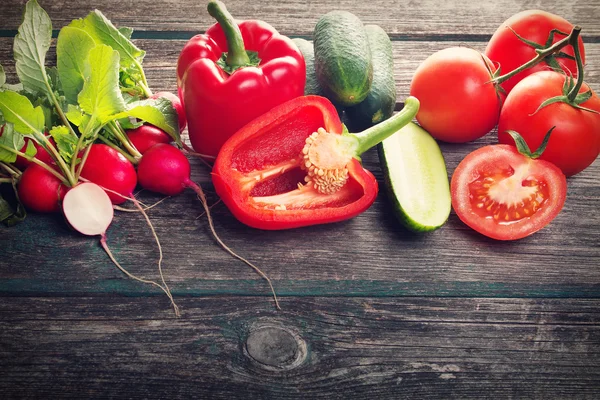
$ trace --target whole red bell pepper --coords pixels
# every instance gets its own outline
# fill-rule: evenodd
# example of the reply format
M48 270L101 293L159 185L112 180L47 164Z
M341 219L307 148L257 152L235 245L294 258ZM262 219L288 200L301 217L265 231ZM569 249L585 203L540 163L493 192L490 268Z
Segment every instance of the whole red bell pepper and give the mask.
M224 144L213 166L212 179L216 192L238 220L252 227L268 230L285 229L339 221L351 218L365 211L374 201L378 192L378 184L372 173L362 167L359 155L397 131L413 119L419 108L419 101L413 97L407 98L403 110L387 120L357 134L348 133L341 122L335 107L328 99L318 96L305 96L296 98L276 107L243 127Z
M251 20L236 23L220 1L211 1L208 5L208 12L218 21L203 34L197 35L188 41L182 50L177 64L178 86L185 107L191 144L195 151L214 158L223 144L230 136L247 123L275 106L293 98L303 95L305 82L305 63L302 55L295 44L288 37L281 35L271 26L263 21Z

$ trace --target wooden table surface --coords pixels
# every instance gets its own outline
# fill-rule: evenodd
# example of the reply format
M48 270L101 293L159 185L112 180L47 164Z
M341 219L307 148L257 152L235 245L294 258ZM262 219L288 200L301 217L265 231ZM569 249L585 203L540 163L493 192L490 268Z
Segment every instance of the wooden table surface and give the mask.
M99 240L73 233L60 216L32 215L15 228L0 227L0 398L371 398L600 398L600 161L569 180L565 208L549 226L532 236L513 242L497 242L479 235L461 223L453 211L443 228L427 234L410 233L398 224L383 190L367 212L346 222L279 232L261 231L244 226L219 202L212 209L217 231L230 247L259 266L272 279L283 310L276 311L266 282L244 264L224 252L211 236L199 201L191 191L165 201L149 212L163 246L165 275L183 315L176 318L165 295L154 287L133 281L117 270L99 246ZM319 16L336 8L353 12L365 23L380 24L392 39L399 102L408 95L410 80L419 63L435 51L457 44L483 51L491 34L508 16L528 8L543 8L581 26L587 54L587 81L594 90L600 90L600 4L595 0L530 2L525 0L445 1L331 0L256 2L228 0L228 8L237 19L263 19L288 36L309 38ZM176 91L176 58L187 39L212 24L204 2L188 0L84 1L41 0L56 30L97 7L116 25L133 27L135 43L147 52L144 64L151 89ZM157 279L157 248L141 215L118 212L107 236L116 257L126 269L150 279ZM0 62L14 80L12 42L24 8L25 0L0 1ZM461 159L472 150L496 141L495 131L476 141L462 145L441 144L450 176ZM207 166L193 159L193 178L205 188L211 203L217 202ZM377 153L369 150L363 164L383 183ZM138 197L149 204L161 197L143 191Z

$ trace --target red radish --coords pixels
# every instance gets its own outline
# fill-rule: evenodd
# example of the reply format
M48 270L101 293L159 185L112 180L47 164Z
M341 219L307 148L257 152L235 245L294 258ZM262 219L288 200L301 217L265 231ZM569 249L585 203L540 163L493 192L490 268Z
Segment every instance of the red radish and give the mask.
M159 266L164 286L152 281L137 277L126 270L117 262L107 244L106 232L113 219L114 213L113 205L109 196L106 191L96 184L91 182L86 182L79 184L67 192L64 198L62 205L63 212L68 223L76 230L85 235L93 236L100 235L101 239L100 241L103 248L109 256L112 262L124 273L129 277L144 283L151 284L158 287L165 292L171 301L177 316L180 315L178 306L176 305L168 287L165 282L160 269L160 262L162 259L162 251L159 244L160 255ZM135 202L137 206L141 208L138 202ZM148 216L144 213L147 220ZM154 229L152 230L156 237Z
M190 180L191 167L188 160L182 152L174 146L167 144L157 144L151 148L142 156L137 169L139 183L144 188L162 194L170 196L176 195L182 192L187 187L193 188L196 184Z
M126 201L126 198L130 197L137 183L137 179L134 167L121 153L105 144L93 144L90 148L87 158L81 172L80 176L104 188L108 189L107 193L110 199L113 204L120 204Z
M190 179L191 167L188 159L179 149L169 144L157 144L148 150L142 157L138 165L138 180L141 186L146 189L151 191L170 196L176 195L182 192L186 187L194 190L200 199L208 219L209 225L212 233L216 241L230 254L248 265L267 281L273 294L274 300L277 308L280 308L274 289L270 280L259 268L244 258L238 255L225 245L216 232L204 192L201 187Z
M39 144L35 141L32 141L36 149L36 153L34 157L39 160L47 164L53 164L54 161L48 152ZM30 161L18 155L14 165L21 169L24 169L32 163ZM19 150L24 153L27 149L28 143L33 140L29 138L25 138L25 142L24 146ZM56 147L56 143L52 137L49 137L49 140L54 147Z
M167 91L164 91L155 93L151 97L152 99L161 98L161 97L170 100L178 115L179 127L180 133L184 130L187 124L187 120L184 107L182 101L179 96Z
M150 148L156 144L161 143L169 143L173 140L168 134L158 127L149 124L145 124L137 128L126 131L128 137L136 149L142 154L143 154Z
M37 142L33 141L35 147L37 151L34 157L47 164L52 164L54 161L45 149L40 145ZM18 169L24 170L31 162L21 156L17 156L16 160L14 164ZM19 151L24 153L26 151L28 144L32 139L27 137L24 139L25 143ZM0 137L4 133L4 124L0 126ZM54 141L52 137L49 137L50 142L56 147L56 143ZM45 136L48 136L47 132Z
M19 181L18 190L19 199L26 208L31 211L47 213L51 213L60 211L60 202L65 194L69 189L54 175L46 169L36 164L31 164L23 173Z

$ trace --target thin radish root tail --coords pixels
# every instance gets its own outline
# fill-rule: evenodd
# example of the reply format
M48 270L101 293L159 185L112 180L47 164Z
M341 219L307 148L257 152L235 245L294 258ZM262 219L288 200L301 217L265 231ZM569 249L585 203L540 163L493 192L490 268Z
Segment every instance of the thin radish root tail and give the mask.
M272 293L276 308L281 311L281 309L275 290L269 277L261 270L251 262L237 254L222 241L216 232L211 214L210 213L210 209L203 190L201 186L191 181L187 182L188 186L196 192L202 204L209 223L210 229L215 239L223 249L236 258L248 265L264 279L266 280Z
M126 196L116 191L112 190L100 185L97 185L101 188L106 192L111 192L109 193L115 194L123 198L124 199L129 200L133 202L134 200L134 198ZM80 181L88 183L92 181L82 177L79 177L79 179ZM144 207L148 207L146 205L140 202Z
M174 310L176 316L179 317L181 316L180 310L174 300L172 295L169 290L169 289L164 287L157 282L140 278L132 274L122 267L114 257L108 246L106 242L106 235L102 234L100 242L102 247L116 267L130 278L138 281L144 283L148 284L153 285L161 289L167 296L170 300Z
M162 267L163 254L161 245L157 234L147 214L144 210L139 202L132 196L134 203L138 209L144 217L152 232L154 238L158 247L159 253L158 268L162 283L165 290L171 301L176 308L175 311L178 315L179 310L175 303L169 288L164 278Z
M212 168L212 164L208 161L206 160L211 160L213 161L217 158L214 156L212 156L195 152L191 147L186 144L186 143L182 142L182 146L185 151L188 155L196 157L200 159L204 164L210 168Z
M145 205L141 202L138 201L139 204L143 206L143 211L147 211L157 206L161 203L169 198L171 196L167 196L151 205ZM140 212L140 210L136 207L135 209L131 209L119 206L120 205L113 205L113 208L118 211L125 212ZM132 202L134 197L136 196L132 196Z
M167 285L163 279L164 287L158 283L137 277L125 270L115 259L107 244L106 231L112 221L114 210L108 194L99 186L93 183L86 182L79 184L67 192L63 200L63 212L68 222L74 229L83 234L93 236L100 235L100 242L102 247L108 255L112 262L124 273L129 277L135 280L157 286L165 292L173 305L176 315L180 316L179 308L175 303ZM162 250L159 262L159 271L162 258ZM136 201L136 205L143 211L140 204ZM148 221L147 215L144 213Z
M222 200L220 199L214 203L208 207L208 208L212 210L212 208L219 204ZM197 220L204 216L207 213L204 211L196 217Z

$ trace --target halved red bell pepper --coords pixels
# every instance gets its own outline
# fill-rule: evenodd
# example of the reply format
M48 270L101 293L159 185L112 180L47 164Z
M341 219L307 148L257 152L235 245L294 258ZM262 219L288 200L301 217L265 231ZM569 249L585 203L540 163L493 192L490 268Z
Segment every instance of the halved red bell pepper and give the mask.
M413 97L406 98L404 109L389 119L360 133L350 134L345 131L334 106L328 99L318 96L304 96L289 101L275 108L244 126L224 144L213 166L212 180L218 195L238 220L252 227L269 230L293 228L339 221L351 218L365 211L374 202L378 192L378 184L372 173L362 167L358 156L395 132L414 118L419 108L419 101Z
M211 26L204 34L196 35L188 41L182 50L178 60L177 71L179 92L185 107L191 144L195 151L214 158L225 141L242 126L279 104L296 97L303 95L305 83L305 64L303 56L295 44L288 37L281 35L266 22L254 20L236 22L220 1L210 1L207 10L218 22Z

